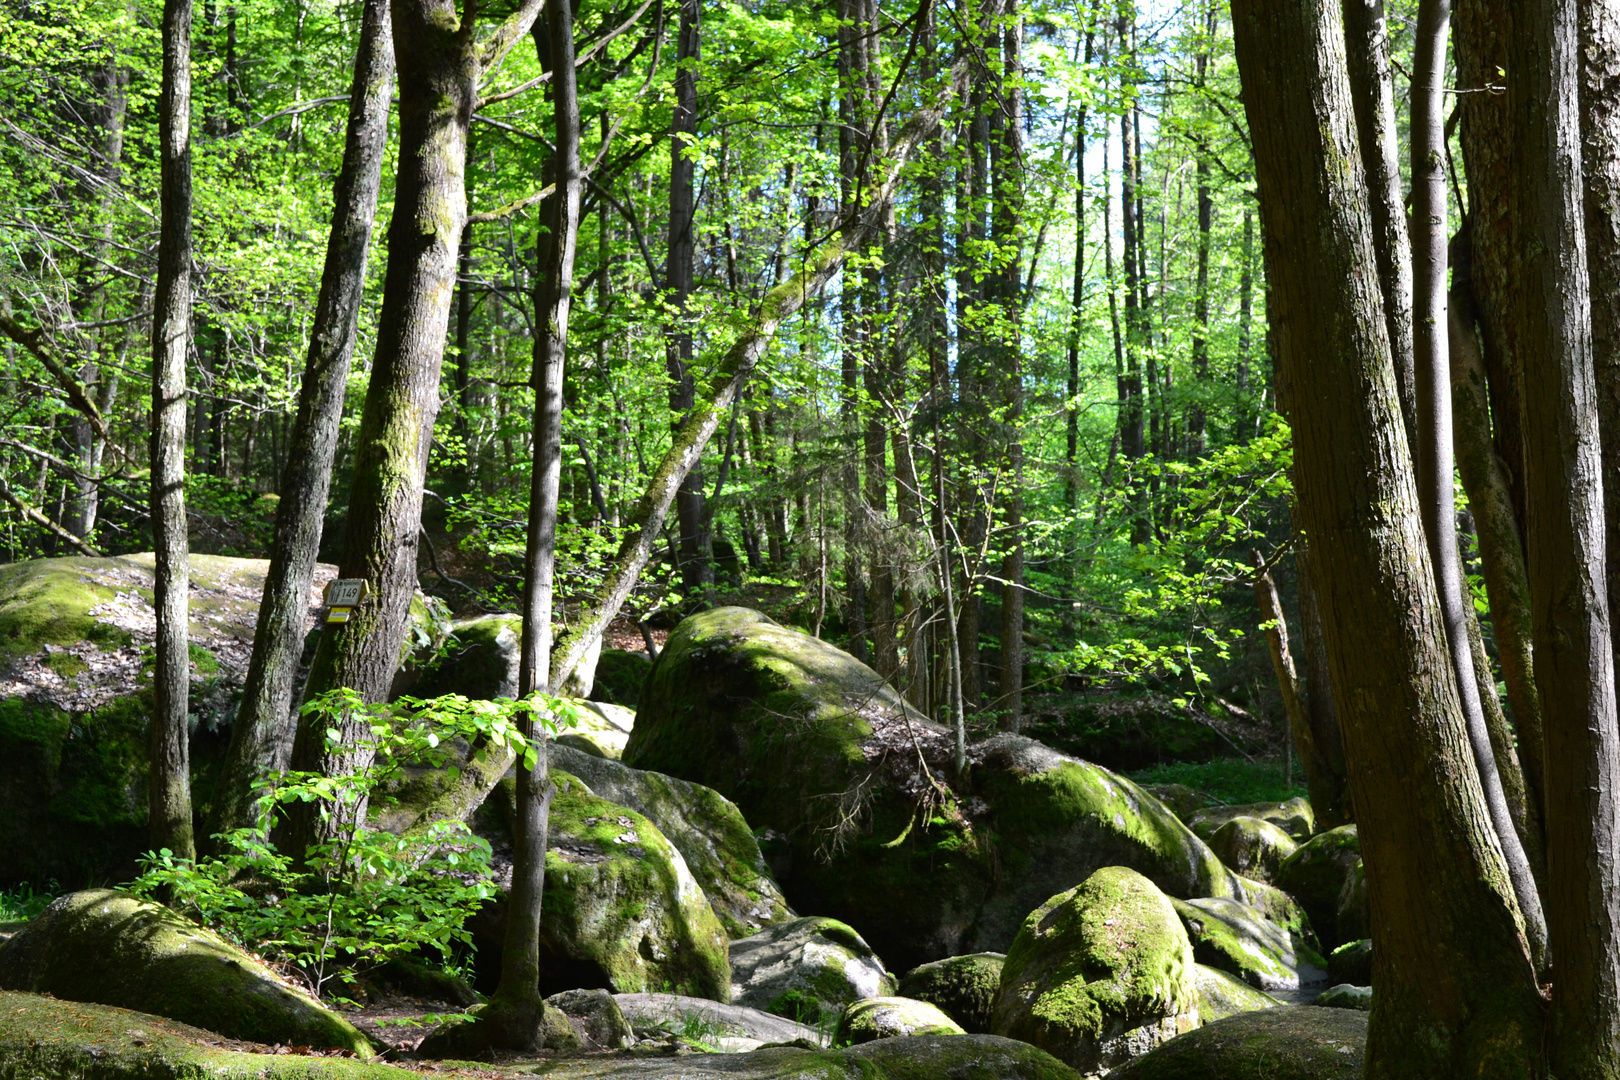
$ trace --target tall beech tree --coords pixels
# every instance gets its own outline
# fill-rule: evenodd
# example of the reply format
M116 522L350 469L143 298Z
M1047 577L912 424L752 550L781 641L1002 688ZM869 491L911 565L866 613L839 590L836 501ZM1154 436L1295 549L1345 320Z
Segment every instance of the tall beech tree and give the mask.
M291 454L281 481L273 545L255 632L253 652L233 728L216 811L216 827L223 832L253 823L253 782L286 765L291 750L293 686L330 485L346 385L355 338L387 138L394 63L388 0L365 0L350 96L343 164L334 193L334 209L320 291L305 364L298 411L288 439L303 452Z
M152 329L152 364L150 453L156 635L153 674L153 713L150 726L149 822L153 848L169 848L181 859L195 858L189 766L189 555L185 492L186 408L186 363L191 344L192 265L191 83L191 0L165 0L162 22L163 75L158 107L160 163L160 231Z
M1487 810L1458 697L1397 391L1352 102L1339 4L1330 0L1283 4L1236 0L1233 11L1235 42L1254 153L1273 295L1273 326L1288 385L1299 503L1320 574L1312 578L1320 603L1378 941L1373 984L1380 1003L1368 1027L1367 1074L1379 1078L1533 1074L1541 1051L1541 1000L1516 899Z

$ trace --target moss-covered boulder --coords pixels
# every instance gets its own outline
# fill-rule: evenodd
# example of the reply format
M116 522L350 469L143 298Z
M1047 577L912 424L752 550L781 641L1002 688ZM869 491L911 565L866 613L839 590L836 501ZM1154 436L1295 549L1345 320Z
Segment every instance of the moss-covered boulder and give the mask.
M635 712L623 706L586 700L574 701L576 708L573 726L563 736L592 743L599 755L616 761L621 758L635 721Z
M1197 962L1229 973L1262 990L1285 990L1326 982L1326 961L1302 940L1269 920L1257 909L1229 898L1202 898L1189 901L1171 900L1185 927Z
M247 954L163 906L104 888L62 896L0 948L0 989L50 994L62 999L131 1008L210 1030L233 1039L349 1050L366 1057L374 1053L369 1042L355 1026L284 981Z
M968 1034L951 1018L931 1003L898 996L886 996L854 1002L847 1006L840 1018L834 1037L834 1045L860 1044L879 1039L917 1035L961 1035Z
M678 850L641 814L592 794L585 782L556 769L551 773L557 792L551 806L541 932L543 994L578 988L606 988L620 993L663 989L727 1002L732 991L726 934ZM496 846L497 880L510 880L510 824L515 808L515 782L508 778L499 785L475 824ZM500 955L509 900L504 889L495 901L485 906L470 922L482 964Z
M758 843L738 807L713 789L658 773L634 769L558 743L552 750L552 765L583 780L596 795L645 815L680 852L729 936L746 937L762 928L796 918L770 874Z
M1084 1073L1114 1067L1198 1024L1193 949L1169 899L1143 875L1124 867L1105 867L1073 889L1053 897L1030 914L1007 954L993 1020L994 1032L1039 1046Z
M1347 938L1338 929L1339 901L1352 882L1361 858L1356 826L1352 824L1333 829L1311 838L1279 866L1272 883L1295 898L1308 914L1312 925L1327 948L1331 949ZM1366 936L1363 927L1357 927L1355 937Z
M1239 876L1235 898L1255 909L1271 923L1287 932L1310 949L1320 955L1324 950L1305 910L1293 897L1270 884Z
M1198 963L1195 967L1194 978L1198 1004L1197 1008L1201 1025L1243 1012L1279 1007L1281 1002L1224 971Z
M474 700L514 699L517 694L522 618L511 614L492 614L450 622L448 639L418 661L410 677L396 680L393 688L394 696L408 694L414 697L429 698L455 693Z
M1205 844L1145 790L1122 777L1017 735L1000 735L972 747L970 778L943 792L932 783L951 774L952 735L915 712L869 668L833 646L746 609L724 607L687 618L675 629L648 678L624 763L706 784L737 803L752 827L782 838L769 856L785 895L799 910L814 910L856 924L885 957L906 968L945 956L1006 948L1029 910L1105 865L1133 866L1174 896L1235 895L1238 883Z
M593 700L625 707L634 710L638 708L641 692L653 663L646 653L604 648L598 660L593 687L589 696Z
M1372 930L1370 900L1363 861L1358 858L1342 887L1336 910L1335 931L1341 941L1354 940L1370 937Z
M1332 952L1328 959L1328 979L1331 984L1346 983L1359 986L1370 986L1372 981L1372 963L1373 943L1369 938L1343 943Z
M1143 784L1143 788L1158 799L1184 822L1188 821L1199 811L1208 807L1218 805L1218 799L1180 783L1165 783L1163 784Z
M1242 876L1268 882L1283 861L1297 849L1298 844L1276 824L1260 818L1238 817L1228 821L1213 833L1208 840L1210 847L1226 866Z
M0 886L55 881L72 888L133 877L136 857L146 849L147 727L151 711L150 667L144 653L155 642L151 554L106 558L68 557L0 565L0 803L7 811L0 823ZM200 816L206 815L249 658L267 561L197 555L191 559L191 710L194 722L191 750L193 797ZM335 569L320 566L316 583L329 579Z
M990 1033L1005 955L998 953L976 953L932 962L916 967L901 978L897 992L902 996L928 1002L938 1007L967 1032Z
M576 989L555 994L545 999L545 1004L555 1009L569 1021L584 1048L596 1050L608 1050L628 1047L635 1038L631 1025L614 996L604 989Z
M1348 984L1339 984L1330 987L1317 996L1311 1003L1315 1006L1326 1008L1351 1009L1367 1012L1372 1008L1373 993L1371 987Z
M1121 771L1132 771L1167 762L1204 762L1230 750L1228 741L1217 727L1227 717L1219 705L1179 702L1167 693L1137 693L1129 694L1086 694L1035 717L1025 726L1028 733L1062 752Z
M818 1046L828 1042L826 1029L806 1025L762 1010L734 1003L724 1004L710 1000L665 993L615 994L615 1001L639 1038L654 1038L661 1034L692 1032L723 1039L738 1038L760 1043L787 1043L801 1040Z
M1109 1080L1338 1080L1361 1080L1364 1072L1367 1029L1367 1014L1356 1011L1307 1007L1293 1007L1242 1013L1211 1023L1166 1044L1110 1074Z
M853 1001L893 994L896 984L868 943L848 925L826 917L806 917L780 924L730 944L733 976L732 999L738 1004L756 1008L814 1026L834 1016Z
M1195 812L1188 824L1197 835L1207 840L1226 823L1240 817L1256 818L1273 823L1297 842L1303 842L1312 836L1315 826L1314 810L1305 797L1296 797L1284 801L1207 807Z

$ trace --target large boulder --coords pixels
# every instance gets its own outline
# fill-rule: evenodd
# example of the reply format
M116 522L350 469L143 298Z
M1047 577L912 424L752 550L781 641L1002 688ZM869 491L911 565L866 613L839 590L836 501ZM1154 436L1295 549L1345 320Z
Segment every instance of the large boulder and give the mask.
M1293 1007L1241 1013L1212 1023L1177 1038L1110 1074L1109 1080L1286 1080L1361 1080L1364 1071L1367 1030L1367 1013L1352 1010Z
M614 999L634 1030L645 1037L658 1032L680 1033L698 1031L721 1038L740 1038L762 1043L805 1041L818 1045L827 1043L825 1030L744 1005L724 1004L706 999L663 993L614 994Z
M1106 865L1130 865L1176 896L1238 895L1239 884L1208 848L1152 796L1129 780L1020 736L1003 734L972 747L970 777L951 788L939 780L951 773L952 740L949 732L919 715L872 670L831 645L743 608L722 608L689 617L674 630L649 675L624 763L706 784L736 802L751 825L781 839L768 856L787 897L799 910L815 910L857 925L883 956L906 968L945 956L1006 949L1029 910Z
M1005 956L999 953L977 953L935 961L916 967L901 978L898 990L902 996L928 1002L938 1007L966 1031L974 1033L990 1033L995 1002L998 993Z
M1284 801L1207 807L1194 812L1188 824L1196 834L1207 840L1228 822L1238 818L1254 818L1271 822L1297 842L1302 842L1310 838L1315 829L1314 810L1306 797L1295 797Z
M1273 877L1273 884L1295 898L1306 912L1324 945L1331 949L1344 940L1366 936L1366 926L1347 927L1348 933L1341 933L1338 927L1339 902L1348 889L1353 889L1356 871L1361 861L1357 828L1351 823L1314 836L1282 863Z
M1198 962L1234 975L1260 990L1287 990L1326 982L1326 961L1298 936L1269 921L1258 909L1229 898L1202 898L1189 901L1171 900L1187 932Z
M1366 1012L1371 1010L1373 995L1371 987L1348 984L1337 984L1322 992L1312 1001L1313 1005L1326 1008L1353 1009Z
M355 1026L280 978L248 954L161 905L110 889L76 892L59 898L0 948L0 989L50 994L61 999L131 1008L210 1030L227 1037L265 1043L344 1049L367 1057L374 1053L369 1042Z
M1200 1022L1206 1024L1240 1013L1278 1007L1281 1002L1228 973L1202 964L1196 964L1194 976Z
M1372 981L1372 961L1373 945L1371 939L1361 939L1345 943L1334 950L1328 958L1328 977L1331 984L1347 983L1360 986L1370 986Z
M152 606L153 556L149 553L107 558L67 557L0 565L0 802L7 810L0 824L0 887L56 881L71 889L134 876L138 856L147 849L147 728L151 712L150 676L143 654L155 643L156 615ZM196 555L191 558L190 622L192 739L191 765L199 815L206 815L212 778L224 752L250 655L267 561ZM335 567L319 566L311 594L311 626L321 586L335 574Z
M1141 874L1122 866L1101 868L1078 887L1054 897L1031 913L1007 954L994 1015L995 1033L1033 1043L1084 1073L1111 1068L1199 1024L1192 947L1169 899Z
M635 1039L633 1028L613 994L601 989L576 989L555 994L545 999L545 1004L555 1009L567 1019L583 1047L594 1050L608 1050L628 1047Z
M1209 846L1227 867L1241 875L1263 881L1269 881L1283 861L1297 849L1298 845L1282 828L1265 819L1242 816L1227 821L1208 838Z
M756 1008L814 1026L835 1015L853 1001L893 994L896 983L866 941L848 925L826 917L804 917L770 928L732 943L730 955L733 975L732 999L738 1004Z
M653 664L647 653L604 648L598 660L593 687L589 696L593 700L618 705L634 710L638 708L641 691Z
M408 678L397 679L392 689L395 696L406 694L420 698L430 698L454 693L477 701L517 697L522 620L518 615L498 613L452 621L447 641L417 664Z
M1165 693L1137 693L1123 694L1087 694L1032 716L1024 728L1030 735L1068 754L1120 771L1133 771L1168 762L1203 762L1229 752L1233 744L1255 753L1268 746L1273 734L1252 715L1216 701L1182 702Z
M726 933L733 937L743 937L796 917L771 877L757 841L737 806L713 789L659 773L634 769L558 743L551 751L552 766L582 779L597 796L645 815L675 847L707 896Z
M963 1035L967 1034L955 1021L933 1004L894 995L852 1002L845 1010L839 1021L833 1040L836 1046L866 1043L878 1039L917 1035Z
M551 807L541 926L542 993L579 988L603 988L623 993L665 989L724 1002L730 999L731 981L726 934L679 852L645 816L593 794L584 782L558 770L552 772L557 791ZM515 781L503 780L478 818L478 827L493 843L498 883L509 883L511 868L510 825L515 808ZM504 889L469 922L482 964L500 956L510 898ZM495 972L481 971L481 982L490 986Z

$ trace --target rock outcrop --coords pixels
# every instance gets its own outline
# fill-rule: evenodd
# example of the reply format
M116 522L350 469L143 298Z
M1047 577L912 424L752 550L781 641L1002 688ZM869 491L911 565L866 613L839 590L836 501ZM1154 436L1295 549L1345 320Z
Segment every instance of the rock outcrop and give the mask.
M1016 735L999 735L972 748L971 780L959 789L943 785L951 752L950 734L917 714L869 668L833 646L746 609L723 608L689 617L673 632L647 680L624 763L712 786L739 806L752 827L780 838L766 853L787 898L800 910L815 910L854 923L885 958L907 967L952 955L1007 948L1029 910L1105 865L1131 865L1176 897L1239 895L1240 884L1215 855L1152 795L1125 778Z
M1262 1076L1270 1080L1361 1080L1364 1074L1368 1016L1360 1011L1306 1007L1294 1007L1242 1013L1211 1023L1170 1042L1110 1074L1109 1080L1229 1080Z

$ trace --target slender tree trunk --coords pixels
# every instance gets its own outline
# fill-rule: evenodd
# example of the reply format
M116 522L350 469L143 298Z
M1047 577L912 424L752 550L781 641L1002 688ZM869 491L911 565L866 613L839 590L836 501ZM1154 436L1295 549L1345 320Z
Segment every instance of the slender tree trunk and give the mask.
M191 332L191 161L189 132L191 104L191 5L189 0L165 0L162 22L163 77L158 106L161 175L158 271L154 296L151 434L151 513L155 554L154 601L157 630L154 664L154 706L150 729L149 826L153 848L169 848L179 859L195 859L189 771L189 557L185 488L186 410L186 364Z
M1253 585L1272 663L1289 723L1294 748L1298 751L1306 774L1307 788L1313 808L1333 809L1342 801L1343 779L1335 774L1324 749L1319 744L1307 707L1304 691L1291 652L1287 625L1275 584L1259 551L1253 551L1252 558L1255 574Z
M1253 209L1245 202L1243 224L1242 259L1240 270L1238 336L1235 381L1239 402L1236 417L1237 428L1235 442L1246 446L1254 433L1254 419L1248 407L1252 358L1252 344L1254 263L1253 252Z
M994 186L995 208L993 238L1006 261L999 274L998 291L1003 311L1003 333L1009 336L1000 346L1004 422L1009 483L1001 513L1007 548L1001 567L1000 686L999 727L1016 732L1022 727L1024 647L1024 568L1023 511L1024 455L1022 437L1022 279L1021 237L1024 216L1022 54L1023 26L1016 0L1007 0L1003 13L999 140L996 144Z
M1336 0L1284 4L1236 0L1233 13L1237 57L1254 148L1280 360L1288 376L1299 500L1316 565L1318 590L1378 939L1366 1068L1369 1079L1532 1075L1542 1043L1540 997L1506 867L1491 832L1457 695L1424 537L1387 334Z
M1197 149L1196 170L1197 238L1194 320L1191 352L1195 384L1195 396L1187 416L1188 458L1194 460L1204 455L1208 420L1204 400L1210 376L1209 357L1210 307L1210 258L1213 221L1213 193L1211 187L1211 169L1208 147L1201 145ZM1195 57L1195 87L1201 96L1207 81L1209 60L1216 33L1216 5L1206 0L1200 18L1203 39Z
M215 825L222 833L254 823L252 782L288 764L295 720L291 712L293 688L329 492L349 367L353 350L387 138L394 63L388 0L365 0L351 92L343 166L334 193L334 214L301 388L298 412L288 439L295 448L281 477L273 546L259 611L253 651L219 787Z
M701 53L701 0L682 0L680 7L675 92L676 101L671 126L671 169L669 215L669 240L666 281L675 320L667 341L667 365L670 381L670 408L676 424L681 424L695 404L695 384L692 372L693 348L689 304L693 286L695 154L689 146L697 131L698 96L695 68ZM688 604L706 595L713 582L713 569L703 545L704 483L701 468L695 467L684 479L676 502L682 587Z
M1575 0L1529 0L1515 7L1508 60L1516 76L1508 86L1520 172L1511 220L1525 287L1516 312L1519 335L1514 343L1523 366L1527 562L1532 590L1536 679L1544 709L1546 820L1550 893L1547 911L1554 965L1550 1070L1562 1080L1620 1077L1620 815L1620 750L1606 586L1602 480L1583 212L1577 8Z
M1546 932L1539 894L1506 798L1485 714L1483 689L1476 678L1468 622L1472 600L1465 601L1462 568L1456 539L1453 446L1447 334L1446 280L1448 271L1444 139L1443 82L1450 13L1450 0L1422 0L1418 12L1412 93L1413 261L1413 338L1416 399L1414 456L1424 525L1452 667L1487 810L1505 858L1536 966L1542 969L1546 958ZM1488 683L1494 703L1494 678Z
M1300 633L1306 679L1302 691L1304 708L1315 745L1326 767L1320 798L1313 790L1311 800L1318 827L1334 827L1351 822L1354 816L1348 789L1346 764L1333 693L1332 679L1315 591L1309 546L1302 537L1296 537L1294 553L1301 619Z

